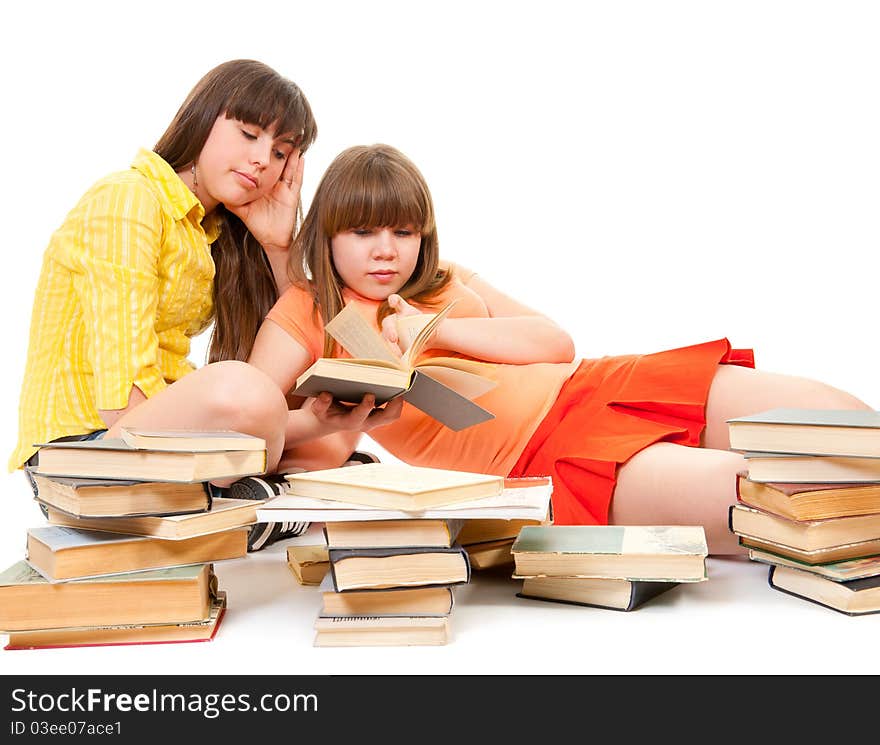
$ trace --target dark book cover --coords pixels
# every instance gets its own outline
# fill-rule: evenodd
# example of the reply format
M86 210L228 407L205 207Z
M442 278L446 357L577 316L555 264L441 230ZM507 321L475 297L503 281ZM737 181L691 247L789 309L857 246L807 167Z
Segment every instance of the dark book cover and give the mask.
M451 586L469 583L471 575L471 568L469 558L465 549L457 543L450 547L426 547L422 546L408 547L337 549L328 549L328 554L330 566L330 574L334 590L338 592L347 592L352 590L339 589L335 569L337 563L350 558L384 558L393 556L410 555L428 553L451 553L460 555L463 561L466 575L464 580L451 583L432 583L431 587L440 585ZM357 591L385 590L390 588L357 588Z
M653 598L679 585L677 582L664 582L630 581L630 598L626 607L621 607L576 601L544 597L536 595L530 595L519 592L515 596L522 598L573 605L629 612L638 608Z

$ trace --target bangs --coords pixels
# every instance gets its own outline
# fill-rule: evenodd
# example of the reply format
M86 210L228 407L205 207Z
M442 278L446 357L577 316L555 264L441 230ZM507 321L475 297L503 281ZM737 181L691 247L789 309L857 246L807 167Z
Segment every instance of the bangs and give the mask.
M274 136L290 134L294 141L294 146L300 147L303 152L315 141L317 129L309 104L298 87L289 81L278 76L270 70L263 74L254 76L234 88L229 96L225 107L227 118L234 118L249 124L254 124L268 131L273 131Z
M321 227L325 235L332 236L345 231L364 228L409 227L426 236L435 230L433 210L427 188L418 174L380 157L371 157L350 164L329 181L320 216Z

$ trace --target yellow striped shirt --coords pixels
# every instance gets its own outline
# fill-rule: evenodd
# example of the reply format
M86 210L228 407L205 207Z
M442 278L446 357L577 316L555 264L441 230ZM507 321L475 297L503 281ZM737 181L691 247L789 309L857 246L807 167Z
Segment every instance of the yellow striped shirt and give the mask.
M129 170L111 174L89 189L50 240L43 259L32 312L28 352L20 399L18 444L9 461L9 471L21 466L37 449L33 446L62 436L85 433L106 427L97 410L125 408L133 384L149 397L195 368L188 358L191 338L207 328L213 317L212 284L215 270L209 247L219 232L209 218L203 227L204 208L196 197L166 162L155 153L141 149Z

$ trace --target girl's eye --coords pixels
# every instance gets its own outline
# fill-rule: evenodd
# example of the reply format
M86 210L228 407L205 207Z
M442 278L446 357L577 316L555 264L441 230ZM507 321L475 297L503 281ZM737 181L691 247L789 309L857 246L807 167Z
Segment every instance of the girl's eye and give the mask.
M359 228L352 231L355 235L362 236L370 235L372 232L372 230L368 228Z
M243 129L242 128L241 132L246 139L251 140L256 140L257 136Z
M395 234L402 237L407 237L411 235L412 235L412 231L408 229L397 229L396 231L395 229Z
M279 160L285 160L287 156L284 152L279 150L275 150L274 152L274 156Z

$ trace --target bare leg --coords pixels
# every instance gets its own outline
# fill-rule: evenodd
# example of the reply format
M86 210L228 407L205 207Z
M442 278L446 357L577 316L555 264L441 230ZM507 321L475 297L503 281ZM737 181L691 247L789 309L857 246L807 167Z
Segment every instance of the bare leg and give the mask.
M746 415L777 407L832 409L864 409L872 408L854 396L824 383L805 378L761 371L734 365L719 365L709 392L706 411L707 425L703 435L703 447L721 449L729 449L728 419Z
M624 525L703 525L710 554L744 554L737 537L728 529L728 509L736 500L736 472L745 468L744 457L731 451L697 448L661 442L645 448L620 467L609 516L609 523Z
M277 385L264 373L252 365L237 361L223 361L204 366L182 378L122 416L108 431L108 437L118 436L121 427L134 426L145 428L230 429L263 438L267 444L268 456L267 471L274 471L282 452L287 414L287 403Z

